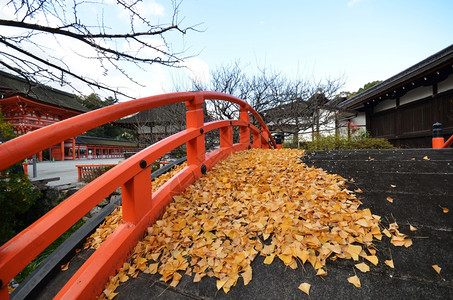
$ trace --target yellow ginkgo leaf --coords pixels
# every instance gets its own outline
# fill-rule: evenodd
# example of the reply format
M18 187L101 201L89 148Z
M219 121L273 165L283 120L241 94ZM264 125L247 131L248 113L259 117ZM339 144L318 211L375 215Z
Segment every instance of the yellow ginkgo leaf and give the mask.
M362 272L366 272L370 271L370 269L368 265L363 262L358 264L357 264L354 266Z
M384 263L388 266L393 269L394 267L393 259L389 259L391 260L385 260Z
M309 283L301 283L298 288L298 289L302 291L308 295L309 295L309 291L311 286Z
M437 265L432 265L432 268L439 274L440 274L441 268Z
M441 207L443 211L443 213L448 213L449 211L449 209L445 207Z
M349 282L358 288L362 287L361 286L361 283L359 278L358 278L357 275L353 276L352 276L347 279L348 281Z
M372 256L364 256L364 258L376 266L378 263L378 257L374 255L370 255Z
M410 224L409 225L410 231L417 231L418 229Z
M427 157L429 156L425 156L424 155L423 160L431 160Z
M327 271L323 270L325 269L320 268L320 270L319 268L316 274L316 276L327 276Z
M65 271L68 270L69 264L71 262L69 262L63 265L61 265L61 271Z
M273 262L275 255L276 254L271 254L273 255L266 256L265 261L264 259L264 264L271 264Z

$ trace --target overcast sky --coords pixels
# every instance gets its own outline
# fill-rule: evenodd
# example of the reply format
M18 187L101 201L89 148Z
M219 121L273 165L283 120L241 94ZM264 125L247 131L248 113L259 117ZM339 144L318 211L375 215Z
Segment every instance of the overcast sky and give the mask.
M190 70L174 70L157 65L146 72L133 70L145 87L128 86L134 95L140 97L172 91L174 84L184 85L190 76L209 81L209 72L217 67L239 61L249 75L257 73L260 68L267 68L292 78L309 78L319 80L328 77L345 77L346 83L343 90L353 92L370 81L387 79L453 43L453 0L305 0L292 1L240 0L185 0L180 4L178 17L182 27L196 25L199 32L189 31L183 38L179 35L171 34L166 40L175 51L185 49L185 55L196 55L185 63ZM157 22L167 21L172 15L172 2L168 0L143 0L143 14ZM69 50L57 50L73 60L77 71L103 76L103 72L97 70L97 64L78 63L78 58ZM120 14L111 11L103 15L113 24L121 24L128 21ZM124 79L111 72L106 79L113 85L124 85ZM58 46L71 48L71 42L58 42ZM0 18L12 12L5 9L3 3ZM91 12L84 16L93 18ZM0 30L11 30L4 27Z

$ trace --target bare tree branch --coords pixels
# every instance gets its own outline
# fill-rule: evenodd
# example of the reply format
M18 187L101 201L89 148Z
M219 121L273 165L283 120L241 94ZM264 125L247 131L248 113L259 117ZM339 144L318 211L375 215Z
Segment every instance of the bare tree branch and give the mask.
M139 84L137 79L127 71L127 65L135 66L142 69L153 64L157 64L172 67L184 67L183 61L188 58L183 56L185 50L177 51L172 50L167 43L165 37L174 32L184 35L190 30L197 31L194 26L182 27L178 21L179 7L180 3L173 2L173 11L168 24L155 24L145 16L140 7L144 3L140 1L117 0L116 7L129 16L129 26L121 27L124 32L119 32L106 25L103 12L89 18L84 21L82 17L87 18L83 13L84 9L105 8L112 8L102 1L72 0L72 3L60 0L11 0L5 5L14 9L15 13L10 19L0 19L0 26L19 29L23 31L17 34L0 34L0 41L6 48L0 55L7 59L2 65L24 77L32 81L37 81L41 78L46 78L52 80L59 76L61 84L72 86L71 79L75 79L92 87L112 92L119 95L133 97L105 83L93 78L92 74L81 74L71 68L71 64L65 60L65 55L51 57L45 50L48 45L43 44L40 35L53 37L57 42L61 39L68 38L73 41L73 52L85 59L98 61L104 69L104 75L113 70L117 70L131 82ZM77 51L80 45L76 43L82 43L92 49L93 55ZM96 23L91 23L96 17L100 17ZM18 58L22 58L23 62L19 61L12 61ZM57 77L53 72L61 73ZM11 32L20 32L16 30Z

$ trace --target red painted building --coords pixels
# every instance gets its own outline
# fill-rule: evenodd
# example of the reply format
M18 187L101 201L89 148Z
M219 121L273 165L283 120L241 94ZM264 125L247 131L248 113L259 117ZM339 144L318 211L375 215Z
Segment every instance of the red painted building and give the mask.
M42 85L30 83L21 78L2 71L0 71L0 105L4 120L11 123L14 127L15 132L20 135L25 134L29 132L57 122L80 114L89 111L86 107L82 106L76 99L74 95ZM135 143L127 141L120 141L98 138L91 138L83 137L74 137L58 144L49 149L47 159L61 160L74 159L106 158L121 157L123 152L136 147ZM43 159L43 152L36 154L41 162Z

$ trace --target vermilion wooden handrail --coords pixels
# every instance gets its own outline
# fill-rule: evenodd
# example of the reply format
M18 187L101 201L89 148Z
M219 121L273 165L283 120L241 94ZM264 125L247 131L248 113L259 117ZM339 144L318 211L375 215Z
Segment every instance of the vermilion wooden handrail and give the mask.
M122 187L123 214L123 223L118 228L85 263L58 294L57 298L73 299L78 298L92 298L101 292L106 281L123 263L127 256L147 227L161 215L173 196L181 192L219 161L235 151L251 148L276 148L276 144L263 120L256 111L245 102L232 96L215 92L186 92L154 96L117 104L80 115L32 132L0 145L0 170L35 153L88 130L136 112L174 103L185 102L188 109L186 116L187 129L158 142L136 154L107 172L71 196L0 248L0 299L8 298L7 283L35 257L96 205L120 186ZM188 166L171 179L153 194L151 187L151 164L164 155L184 143L187 145L187 156ZM240 120L227 120L204 123L202 105L205 99L214 99L228 101L238 104L240 108ZM220 140L220 148L205 154L205 133L219 128ZM240 143L233 144L233 126L240 126ZM261 130L249 123L250 112L261 125ZM252 134L253 141L249 141Z

